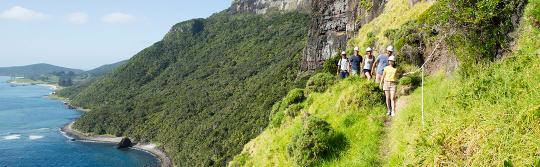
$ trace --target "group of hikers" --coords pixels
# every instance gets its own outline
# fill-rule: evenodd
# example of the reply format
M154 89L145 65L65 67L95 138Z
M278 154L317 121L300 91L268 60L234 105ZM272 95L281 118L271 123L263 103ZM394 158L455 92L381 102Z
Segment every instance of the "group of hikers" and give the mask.
M374 81L382 87L384 91L386 99L387 111L387 115L391 116L395 116L397 84L396 65L396 58L393 54L394 50L393 46L388 46L385 53L380 55L375 58L373 54L373 50L371 47L367 47L365 51L365 55L361 56L359 47L354 47L354 53L352 56L348 57L345 51L341 51L341 58L338 62L338 74L341 79L346 79L349 75L356 76L365 77L371 82L374 75L375 77Z

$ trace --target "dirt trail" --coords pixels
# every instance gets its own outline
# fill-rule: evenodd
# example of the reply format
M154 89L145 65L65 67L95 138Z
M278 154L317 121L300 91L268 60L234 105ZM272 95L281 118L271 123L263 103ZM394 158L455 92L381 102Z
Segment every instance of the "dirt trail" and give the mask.
M383 132L381 136L379 154L381 165L384 165L387 161L388 163L388 156L390 149L389 133L391 128L392 128L392 120L396 118L397 117L385 117L384 124ZM396 115L399 115L401 110L409 104L410 98L409 96L402 96L401 98L400 96L396 104Z

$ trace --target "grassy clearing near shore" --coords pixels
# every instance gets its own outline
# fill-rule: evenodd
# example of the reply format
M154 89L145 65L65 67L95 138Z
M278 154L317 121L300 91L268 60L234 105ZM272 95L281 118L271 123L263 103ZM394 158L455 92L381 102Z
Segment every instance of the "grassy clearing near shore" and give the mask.
M402 111L394 121L389 136L392 146L385 166L404 166L409 165L420 166L501 166L505 163L511 163L515 166L540 166L540 41L540 29L533 24L533 13L540 4L540 0L531 0L526 8L524 16L518 32L518 38L512 54L492 64L476 68L474 74L467 79L455 78L445 78L441 76L430 77L425 87L426 121L426 128L422 130L420 119L420 89L413 93L408 107Z
M292 136L300 132L302 125L302 119L305 117L306 113L323 119L328 122L337 133L343 134L346 139L346 143L343 150L336 154L332 157L324 159L318 166L376 166L380 164L378 157L379 147L379 141L382 133L383 121L385 111L382 100L366 100L364 95L375 87L363 79L355 77L342 81L331 87L324 93L313 93L301 104L306 106L299 115L294 118L287 116L279 128L268 128L260 135L245 146L243 152L234 159L238 166L295 166L294 162L287 153L287 146L292 140ZM377 95L382 96L380 91Z

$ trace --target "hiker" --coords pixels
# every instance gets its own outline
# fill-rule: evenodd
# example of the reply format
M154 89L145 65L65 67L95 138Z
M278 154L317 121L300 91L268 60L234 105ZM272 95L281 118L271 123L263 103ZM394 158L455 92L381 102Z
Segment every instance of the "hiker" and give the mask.
M340 79L344 79L348 77L350 70L349 66L349 61L346 55L346 52L344 51L342 51L341 56L342 57L339 61L337 65L338 65L338 74L340 77Z
M367 78L369 82L372 78L372 72L374 67L374 63L375 59L372 53L372 51L373 51L371 47L367 47L369 48L366 48L366 54L363 61L361 66L363 67L362 73L367 77Z
M386 49L386 55L384 54L379 55L375 61L374 63L376 71L376 82L379 83L380 83L382 78L381 78L384 71L384 69L388 64L388 58L393 55L393 46L388 46ZM373 76L373 72L372 70L372 74Z
M354 50L354 54L350 59L350 65L351 75L356 76L360 74L360 65L362 62L362 58L359 53L359 47L355 47Z
M388 110L387 114L393 117L395 114L396 101L397 97L396 98L397 84L397 77L396 70L397 72L396 65L395 56L391 56L388 58L389 64L389 65L384 68L384 71L382 77L382 82L378 83L382 86L385 93L386 98L387 110Z

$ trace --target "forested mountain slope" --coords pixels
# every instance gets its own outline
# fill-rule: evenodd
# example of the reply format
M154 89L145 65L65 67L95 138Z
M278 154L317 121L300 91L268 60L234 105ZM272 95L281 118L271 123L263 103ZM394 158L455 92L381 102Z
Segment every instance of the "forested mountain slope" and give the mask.
M114 70L122 65L126 64L128 61L126 60L124 60L122 61L110 64L103 65L94 69L86 71L86 73L91 75L94 76L101 76L113 71Z
M42 64L36 64L24 66L8 67L0 67L0 76L38 76L55 72L72 72L78 74L85 72L83 70L67 68L48 64L40 63Z
M73 98L72 103L93 110L84 114L75 124L75 128L88 132L127 136L143 141L149 141L160 144L172 158L177 166L222 166L241 150L242 146L261 132L267 124L271 106L291 88L303 85L305 81L299 74L300 53L305 45L309 18L308 14L296 13L258 15L250 14L240 14L232 15L224 11L205 19L196 19L180 23L174 26L164 39L143 50L118 69L93 83Z

